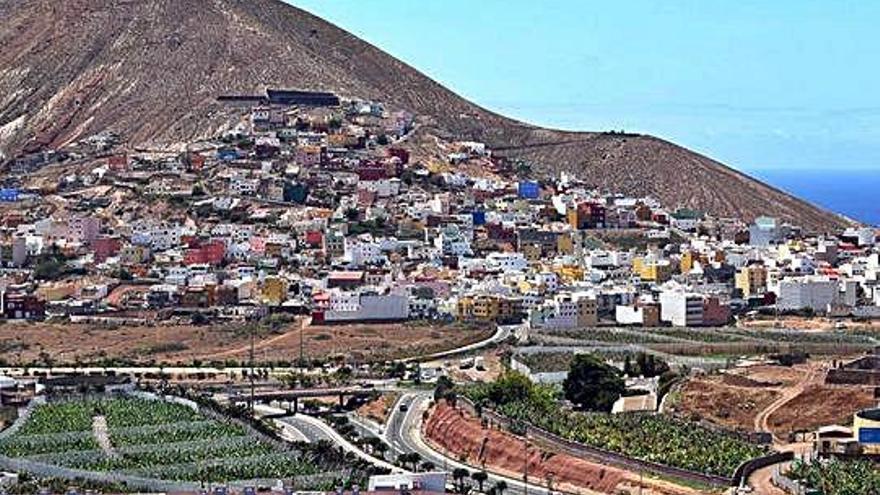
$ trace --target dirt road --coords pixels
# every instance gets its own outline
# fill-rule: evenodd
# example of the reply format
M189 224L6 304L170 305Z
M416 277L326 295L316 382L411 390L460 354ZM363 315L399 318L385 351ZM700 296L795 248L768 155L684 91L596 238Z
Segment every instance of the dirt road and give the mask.
M808 365L807 371L802 379L793 386L781 389L781 396L756 415L754 422L755 431L762 431L771 432L769 421L770 416L789 402L800 395L809 386L813 384L820 384L824 382L826 371L826 365L821 363L812 363ZM773 433L774 446L778 447L784 447L787 442Z

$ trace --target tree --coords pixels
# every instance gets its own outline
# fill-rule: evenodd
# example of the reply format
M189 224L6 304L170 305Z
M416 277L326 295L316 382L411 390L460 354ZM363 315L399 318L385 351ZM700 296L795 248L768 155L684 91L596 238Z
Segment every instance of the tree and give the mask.
M452 476L455 481L457 485L457 489L459 493L464 493L464 481L469 475L468 470L463 468L457 468L452 471Z
M606 364L594 355L588 354L580 354L575 357L571 364L568 376L563 383L563 388L566 398L580 408L585 410L610 412L613 404L625 390L625 383L617 369Z
M532 391L533 385L529 378L520 373L511 371L505 373L494 382L488 395L488 399L494 404L501 405L512 402L518 402L526 400L530 397Z
M499 480L499 481L495 483L494 488L498 495L504 495L505 490L506 491L508 487L507 483L503 480Z
M450 392L454 388L454 384L452 380L447 376L443 375L438 378L436 384L434 394L434 400L439 402L440 400L445 399Z
M633 376L635 375L635 371L632 365L631 357L628 353L625 357L625 360L623 370L624 375L629 376Z
M403 379L406 375L407 368L405 363L399 361L394 363L389 373L392 378Z
M484 471L479 471L471 474L471 478L478 484L478 488L480 492L484 492L483 491L484 484L488 478L488 474Z
M398 456L398 462L404 467L411 466L413 471L417 470L419 462L421 461L421 457L418 453L412 452L414 453L404 453Z
M432 471L435 469L435 465L433 462L429 461L425 461L421 463L420 467L421 471L426 472Z
M33 272L34 277L39 280L55 280L64 275L63 264L55 259L48 259L48 260L40 262L36 267Z

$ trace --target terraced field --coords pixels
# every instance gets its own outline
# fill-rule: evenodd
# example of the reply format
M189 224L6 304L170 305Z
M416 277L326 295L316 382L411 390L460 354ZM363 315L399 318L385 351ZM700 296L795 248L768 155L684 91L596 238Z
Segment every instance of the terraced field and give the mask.
M530 336L531 343L544 346L589 348L591 352L602 353L604 348L613 355L627 354L621 351L626 347L629 353L642 352L659 353L669 360L674 360L674 356L717 359L732 358L749 355L781 353L800 351L815 355L858 354L880 344L880 333L845 331L808 331L783 329L755 330L730 327L704 328L674 328L668 327L648 328L604 327L566 330L533 332Z
M119 473L154 479L196 482L218 482L279 479L326 473L340 468L329 457L297 448L285 448L258 436L235 422L211 418L187 405L143 398L121 397L83 400L39 405L16 433L0 441L0 455L46 465L103 473ZM105 417L110 444L102 447L96 437L94 425L97 417Z

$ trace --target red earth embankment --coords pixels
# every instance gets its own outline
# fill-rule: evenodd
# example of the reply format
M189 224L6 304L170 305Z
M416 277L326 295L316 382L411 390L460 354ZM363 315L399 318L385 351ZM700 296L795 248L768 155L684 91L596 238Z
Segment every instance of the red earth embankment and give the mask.
M649 479L639 480L639 475L613 467L605 466L567 455L544 451L533 445L526 446L523 439L495 429L484 428L480 421L444 403L439 403L432 411L424 426L424 436L437 450L448 453L450 457L465 460L468 465L484 466L489 470L516 479L521 479L526 465L530 482L547 487L547 480L552 479L555 489L573 493L640 493L638 485L642 485L641 493L659 495L679 495L699 493L698 491L659 480Z

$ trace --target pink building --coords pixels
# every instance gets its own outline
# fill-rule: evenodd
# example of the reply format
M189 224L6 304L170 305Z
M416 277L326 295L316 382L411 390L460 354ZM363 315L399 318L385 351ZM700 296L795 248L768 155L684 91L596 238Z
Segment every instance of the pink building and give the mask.
M88 216L84 217L72 217L68 220L66 240L73 242L77 242L88 245L92 243L99 235L101 227L100 220L95 217Z

